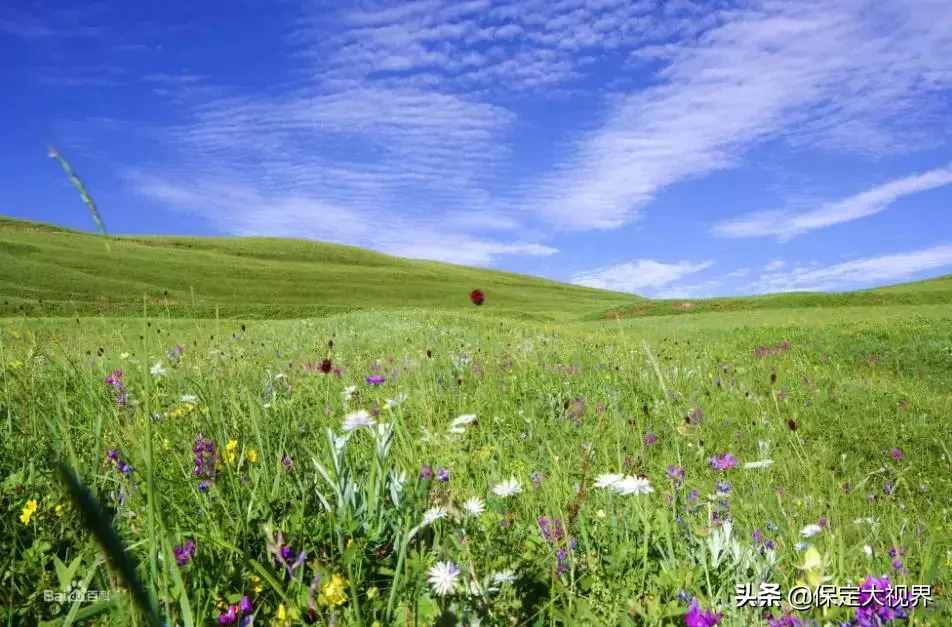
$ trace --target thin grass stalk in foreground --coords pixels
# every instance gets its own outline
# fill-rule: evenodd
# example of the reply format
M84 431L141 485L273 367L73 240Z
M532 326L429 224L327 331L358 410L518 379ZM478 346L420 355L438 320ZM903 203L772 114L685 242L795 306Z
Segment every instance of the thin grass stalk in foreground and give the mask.
M56 159L63 169L89 209L92 217L96 224L97 228L102 235L109 237L98 209L81 180L70 165L55 147L49 145L48 152L50 158ZM109 245L107 240L106 245L108 250Z
M131 593L134 602L145 616L150 625L157 627L161 625L153 600L136 574L136 565L133 559L126 551L121 539L112 526L111 521L98 502L71 467L61 462L56 466L74 504L80 513L84 525L93 535Z

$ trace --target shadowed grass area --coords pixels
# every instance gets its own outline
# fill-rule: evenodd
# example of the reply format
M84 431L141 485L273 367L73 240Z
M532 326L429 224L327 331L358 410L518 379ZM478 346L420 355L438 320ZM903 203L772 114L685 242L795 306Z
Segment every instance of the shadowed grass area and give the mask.
M0 218L0 316L104 316L155 315L191 318L238 317L262 319L315 317L350 311L387 308L424 307L437 310L475 309L466 296L475 287L486 292L486 304L477 311L482 315L541 320L563 320L597 316L599 312L640 300L634 296L580 287L522 275L434 262L397 258L353 247L298 240L267 238L111 237L108 251L103 237L36 223Z

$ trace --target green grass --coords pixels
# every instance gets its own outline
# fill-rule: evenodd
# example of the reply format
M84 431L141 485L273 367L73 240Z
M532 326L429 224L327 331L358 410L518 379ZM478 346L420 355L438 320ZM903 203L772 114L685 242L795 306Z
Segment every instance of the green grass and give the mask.
M263 319L312 317L357 310L414 307L442 310L472 309L467 293L477 287L487 294L486 315L543 320L561 320L595 316L609 308L635 302L638 297L563 284L534 277L432 262L401 259L353 247L304 241L269 238L111 237L108 251L102 236L0 217L0 316L166 315L191 318L238 317Z
M625 297L497 273L394 259L344 247L263 240L117 239L106 254L100 238L15 222L0 233L11 259L35 258L27 274L4 274L9 293L42 290L32 312L49 316L0 318L0 540L8 550L0 569L0 618L7 624L148 624L130 591L145 588L139 607L157 607L160 622L181 625L214 624L222 610L246 595L255 602L255 625L301 624L313 606L316 624L467 624L477 617L489 625L682 625L690 596L724 613L723 626L766 625L762 610L734 608L735 585L768 580L786 592L800 580L827 577L832 585L858 585L866 576L888 574L893 584L932 584L935 606L913 611L909 625L949 625L948 583L952 578L952 446L948 439L952 400L952 313L942 280L863 293L900 295L898 301L868 301L869 296L803 295L735 300L735 307L672 312L649 300L654 315L606 317ZM340 434L345 415L360 408L394 425L389 450L362 428L335 457L326 430ZM427 570L440 561L453 561L487 593L438 596L427 582ZM324 284L318 289L344 311L310 309L307 292L272 280L281 270L361 285ZM113 316L63 316L45 300L98 304L98 294L115 284L140 295L102 305ZM192 448L199 434L213 440L221 457L207 493L200 492ZM203 270L195 280L199 315L215 304L235 318L190 317L177 300L189 292L187 274L162 267L161 260ZM593 486L602 473L644 474L655 491L626 497ZM424 292L432 270L435 294L421 294L413 307L376 281L403 271ZM61 592L72 579L105 595L72 603L48 602L43 592ZM279 530L285 542L308 558L288 574L270 549ZM855 610L844 607L796 613L821 625L850 620ZM285 294L275 317L318 313L302 319L259 319L269 293ZM729 519L736 558L711 554ZM502 499L491 488L512 475L522 484L522 493ZM169 307L149 302L141 315L141 291L169 289ZM461 515L461 503L474 495L485 499L486 511L476 518ZM464 299L473 279L487 292L487 304L477 309ZM741 462L734 470L715 471L708 460L728 451ZM173 549L191 539L197 548L188 565L176 566ZM105 378L119 368L127 398L122 406ZM423 465L450 470L448 482L419 478ZM450 515L421 529L425 510L446 506ZM516 579L488 593L492 574L511 569ZM563 533L544 538L538 520L558 518ZM454 417L476 415L461 435L448 432ZM83 486L62 482L60 461L76 471ZM802 570L811 549L818 551L823 567ZM242 266L242 277L224 277L223 260ZM134 470L125 476L107 454L111 449ZM800 530L823 519L826 528L807 539ZM666 476L670 465L684 467L683 485ZM392 473L407 473L395 503ZM32 498L38 506L26 524L19 517ZM745 469L743 463L772 458L767 468ZM323 374L315 367L324 358L339 370ZM379 387L366 382L371 373L387 377ZM238 297L217 282L244 286ZM519 280L539 291L520 295ZM115 533L99 521L101 505ZM41 275L52 263L63 276ZM752 538L757 530L774 549Z

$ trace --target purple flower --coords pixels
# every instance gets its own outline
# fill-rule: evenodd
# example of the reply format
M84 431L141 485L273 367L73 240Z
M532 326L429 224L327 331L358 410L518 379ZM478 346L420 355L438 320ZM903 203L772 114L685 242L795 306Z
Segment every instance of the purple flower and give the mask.
M428 464L424 464L421 468L420 475L420 479L424 481L430 480L433 476L433 471L432 467Z
M366 377L366 383L369 385L380 385L384 383L386 379L383 375L371 375Z
M106 377L105 382L108 385L115 388L123 386L122 381L123 375L123 371L120 369L116 369Z
M903 455L903 451L897 447L891 448L890 454L893 460L898 461L902 459Z
M536 489L540 487L544 477L540 471L533 471L530 475L530 479Z
M550 519L545 516L538 517L537 522L543 537L548 543L553 544L561 540L564 536L564 532L562 524L559 519Z
M241 597L238 606L238 608L242 615L246 615L251 613L255 610L252 602L249 596L245 595Z
M179 567L183 567L187 565L195 555L196 550L196 546L193 540L189 539L182 544L177 546L173 550L176 562Z
M688 498L689 503L694 503L698 500L699 496L699 491L696 489L692 489L689 493L687 498Z
M908 602L903 594L892 588L888 577L877 578L871 576L866 578L860 586L859 607L857 607L853 623L860 627L878 627L884 623L898 619L905 618Z
M669 465L667 468L666 474L674 481L676 486L680 486L685 478L685 471L683 467L676 465Z
M285 470L290 471L293 466L293 462L291 458L286 453L282 458L281 463Z
M203 480L199 482L197 487L198 491L203 494L208 492L210 488L211 484L208 480Z
M734 468L738 463L731 453L723 453L723 454L710 458L709 463L713 469L722 471Z
M716 489L717 493L722 494L729 494L731 491L731 485L729 481L724 480L720 480L716 482Z
M119 451L116 449L110 449L107 453L107 458L111 461L116 462L119 458Z
M438 482L444 483L448 482L450 478L450 473L448 469L441 466L436 472L436 478Z
M206 438L200 434L197 437L193 446L194 459L193 476L197 478L201 478L205 480L214 479L215 475L215 466L218 460L218 456L214 442L210 438Z
M656 443L658 438L655 434L651 432L646 432L643 438L644 446L651 446Z
M564 573L569 569L568 558L568 551L564 548L559 548L556 554L556 574L560 575Z
M684 617L686 627L712 627L719 624L723 617L721 613L716 613L711 610L704 611L700 607L698 600L695 597L690 603L688 611Z
M235 624L238 619L238 606L233 604L229 606L225 613L221 613L218 617L218 623L221 625L228 625Z

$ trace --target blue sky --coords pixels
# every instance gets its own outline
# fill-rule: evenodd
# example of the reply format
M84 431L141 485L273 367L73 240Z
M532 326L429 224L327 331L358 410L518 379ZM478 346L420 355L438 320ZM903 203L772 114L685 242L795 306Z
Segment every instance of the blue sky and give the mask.
M845 290L952 273L952 4L945 0L786 2L559 0L416 0L388 3L272 2L194 3L63 3L12 1L0 6L0 61L4 150L0 152L0 213L92 230L91 219L45 147L55 144L81 174L112 233L291 236L354 244L398 255L493 267L652 296L693 297L799 290Z

